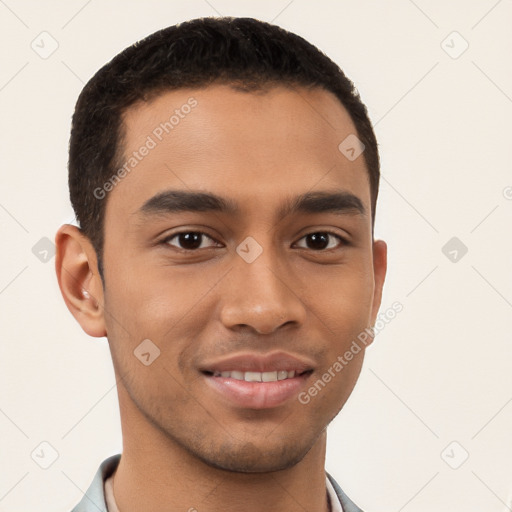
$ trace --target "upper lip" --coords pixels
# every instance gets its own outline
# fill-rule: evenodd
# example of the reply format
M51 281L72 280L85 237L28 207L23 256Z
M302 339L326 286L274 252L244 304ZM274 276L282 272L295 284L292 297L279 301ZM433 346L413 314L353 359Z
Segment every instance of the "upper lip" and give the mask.
M299 374L313 369L314 366L312 362L306 358L283 352L273 352L268 354L248 353L240 353L221 359L208 362L201 366L200 370L204 372L218 372L239 370L240 371L268 372L281 370L294 371Z

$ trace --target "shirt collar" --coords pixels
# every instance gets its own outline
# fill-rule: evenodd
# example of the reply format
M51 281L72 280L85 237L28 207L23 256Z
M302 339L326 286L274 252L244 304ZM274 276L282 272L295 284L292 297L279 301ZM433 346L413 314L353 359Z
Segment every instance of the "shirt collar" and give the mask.
M89 488L78 505L71 512L119 512L115 503L109 479L116 469L120 460L122 454L117 454L106 459L100 466ZM346 496L331 476L326 473L326 487L331 506L331 512L345 512L360 511Z
M113 491L112 480L112 475L104 482L105 498L108 512L119 512L114 496ZM342 506L336 493L330 481L326 475L326 483L327 493L329 498L330 508L330 512L343 512Z
M328 477L326 475L326 486L330 504L330 512L344 512L339 498L335 490Z

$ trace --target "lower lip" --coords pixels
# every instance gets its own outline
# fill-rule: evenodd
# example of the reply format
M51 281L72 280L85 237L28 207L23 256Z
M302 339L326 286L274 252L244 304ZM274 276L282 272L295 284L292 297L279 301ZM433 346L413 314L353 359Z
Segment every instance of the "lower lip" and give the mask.
M251 382L222 377L215 377L212 375L205 375L207 383L224 397L237 406L254 409L262 409L273 408L281 405L291 398L296 397L311 373L309 372L292 378L271 382Z

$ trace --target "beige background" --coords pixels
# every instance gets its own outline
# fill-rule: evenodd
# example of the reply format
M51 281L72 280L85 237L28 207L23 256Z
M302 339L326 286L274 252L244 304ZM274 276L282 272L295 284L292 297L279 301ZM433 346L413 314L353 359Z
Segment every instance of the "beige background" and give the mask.
M355 82L375 124L382 156L382 179L376 235L389 243L389 269L382 310L399 300L404 310L382 331L369 351L359 384L345 408L329 429L327 467L354 501L367 511L408 512L503 512L512 508L512 346L511 342L512 312L512 187L511 154L512 73L510 64L512 1L503 0L279 1L145 1L97 0L45 1L1 0L0 5L1 66L0 71L1 146L0 199L1 260L0 271L0 512L69 511L86 490L101 460L120 450L121 442L115 383L106 341L87 337L68 312L58 290L51 252L45 253L45 237L52 241L59 224L74 220L68 199L66 161L70 119L78 93L95 71L124 47L158 29L194 17L221 14L250 16L274 22L305 37L333 58ZM41 469L30 453L52 455L45 441L60 455L48 469ZM464 257L456 246L441 250L453 236L469 248ZM41 59L41 36L47 52L58 42L56 52Z

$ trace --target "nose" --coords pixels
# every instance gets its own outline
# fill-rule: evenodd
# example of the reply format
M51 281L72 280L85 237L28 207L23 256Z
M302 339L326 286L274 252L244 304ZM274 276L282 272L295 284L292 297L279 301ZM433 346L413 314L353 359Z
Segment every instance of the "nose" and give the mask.
M225 327L233 330L250 329L259 334L271 334L286 326L298 326L303 324L306 316L306 308L300 297L300 291L297 286L299 279L293 276L291 272L280 270L283 266L278 266L274 255L268 250L262 253L255 261L248 263L237 255L234 256L234 266L227 276L223 284L220 317Z

